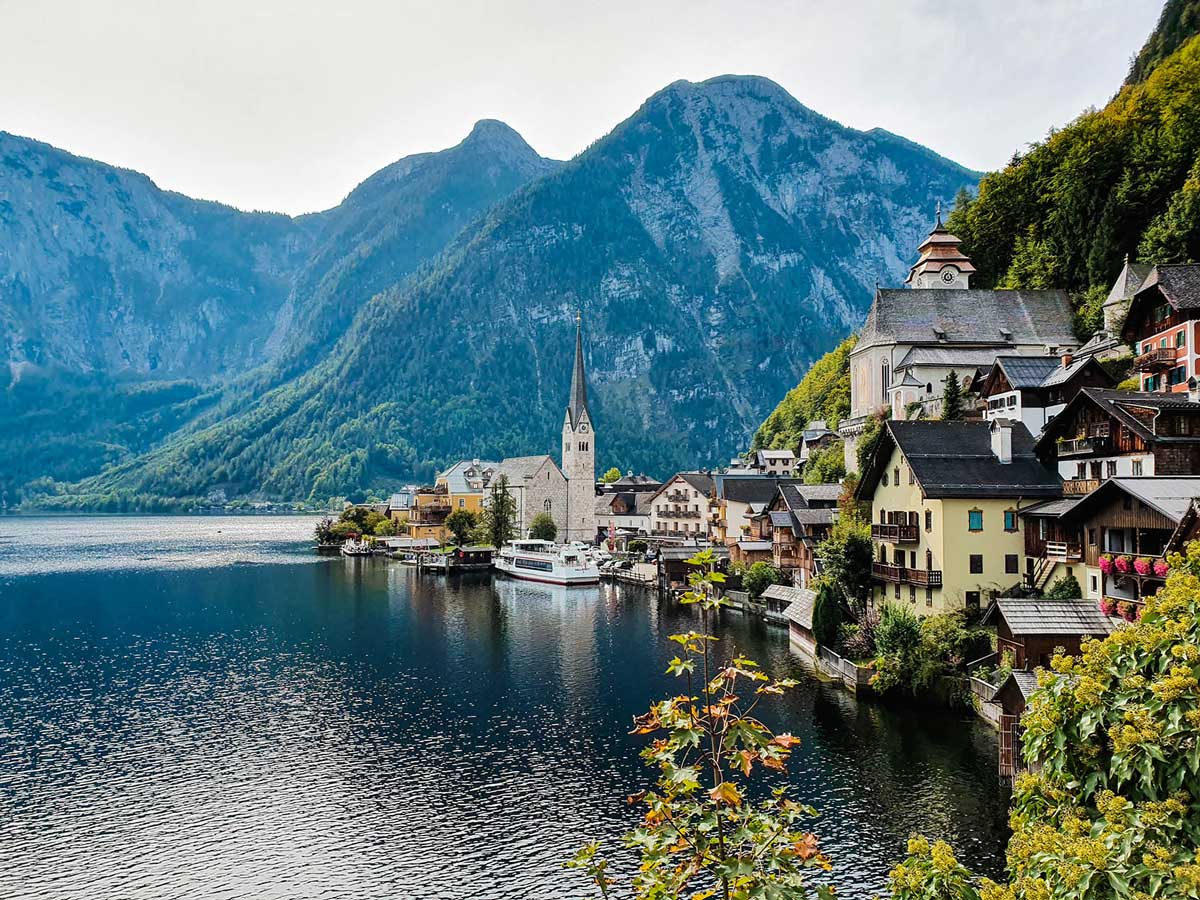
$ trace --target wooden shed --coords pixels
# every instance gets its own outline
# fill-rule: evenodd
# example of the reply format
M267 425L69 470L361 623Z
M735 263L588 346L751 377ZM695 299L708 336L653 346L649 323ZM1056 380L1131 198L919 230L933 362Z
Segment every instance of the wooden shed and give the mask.
M1025 768L1020 749L1020 719L1026 708L1030 696L1037 686L1037 673L1027 670L1014 670L996 692L991 702L1000 706L999 729L999 774L1003 777L1012 778L1019 769Z
M774 596L767 601L769 605L787 600L787 604L783 609L783 617L788 622L790 641L793 645L801 648L811 654L816 654L817 645L813 630L813 612L815 604L816 592L810 589L791 586L773 585L763 593L765 599L770 591Z
M1078 654L1084 637L1102 638L1112 631L1112 623L1093 600L1053 600L1042 598L1000 598L995 601L984 616L983 624L995 626L997 633L997 650L1002 656L1005 650L1013 651L1013 669L1030 669L1037 666L1047 666L1057 647L1070 654Z

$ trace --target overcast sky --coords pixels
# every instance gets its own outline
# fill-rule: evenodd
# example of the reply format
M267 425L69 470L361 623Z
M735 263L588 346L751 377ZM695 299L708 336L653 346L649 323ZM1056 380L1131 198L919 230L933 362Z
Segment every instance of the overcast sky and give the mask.
M855 128L885 127L976 169L998 168L1020 147L1112 96L1159 13L1162 0L808 0L804 2L669 2L610 0L605 2L340 0L323 4L298 0L0 0L0 129L44 140L73 152L144 172L163 187L245 208L303 212L331 207L370 173L405 154L454 145L480 117L504 119L545 156L569 158L635 111L644 99L673 80L737 73L770 76L805 105Z

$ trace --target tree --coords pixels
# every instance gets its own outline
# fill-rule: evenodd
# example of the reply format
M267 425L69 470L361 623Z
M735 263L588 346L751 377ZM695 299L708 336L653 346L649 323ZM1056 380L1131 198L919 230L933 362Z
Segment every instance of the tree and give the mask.
M952 369L944 380L944 385L942 399L942 409L941 420L946 421L955 421L963 419L962 396L961 386L956 371Z
M455 544L461 546L469 542L472 533L479 523L479 517L476 512L463 508L452 511L446 518L445 525L454 537Z
M557 535L557 526L550 514L546 512L541 512L534 516L530 525L530 537L537 540L554 541Z
M752 563L743 578L743 586L752 598L758 598L768 586L782 582L783 577L780 571L771 564L764 561Z
M637 539L635 540L628 541L626 548L628 552L636 554L644 554L648 548L648 543L644 540Z
M314 537L318 544L326 544L333 543L335 540L332 530L334 523L332 518L327 516L318 522L314 529Z
M1081 587L1077 579L1072 574L1065 574L1050 585L1043 596L1047 599L1058 600L1081 599L1082 595Z
M386 517L381 517L375 523L372 529L372 533L376 536L394 536L397 532L397 524L393 519Z
M845 475L844 450L843 442L839 440L831 443L826 447L811 454L805 464L803 471L803 479L806 484L830 484L839 482Z
M857 470L860 474L866 471L882 434L884 426L884 416L875 413L865 423L856 448L856 454Z
M609 484L613 483L621 478L621 471L616 467L611 467L599 479L602 483Z
M515 536L516 501L509 490L507 476L502 475L492 482L489 502L484 512L482 524L486 539L493 547L500 548Z
M823 579L817 589L812 616L814 638L820 644L831 648L836 646L842 620L841 611L841 602L836 588Z
M871 569L873 554L870 524L852 509L843 508L828 537L817 546L816 555L821 561L825 576L841 593L845 604L854 615L854 619L860 620L865 612L871 588Z
M712 649L711 621L728 602L716 593L725 576L716 571L712 550L704 550L690 559L689 588L681 602L700 606L702 631L670 636L681 648L666 672L687 681L679 695L654 704L646 714L634 718L634 733L655 738L640 754L648 766L659 770L653 787L629 798L647 810L641 823L624 837L626 846L637 849L641 864L627 886L610 876L599 842L583 847L567 865L585 872L605 898L721 897L728 899L807 897L803 875L806 868L830 869L816 836L802 827L815 810L788 797L786 784L767 792L756 790L750 776L757 770L782 771L798 739L787 733L775 734L754 714L761 701L789 690L797 682L767 677L753 660L736 657L720 667ZM818 896L832 898L829 888L819 887Z
M1042 670L1021 722L1024 759L1037 762L1034 770L1015 779L1010 820L1013 834L1007 850L1010 883L978 882L955 861L950 847L915 838L909 844L909 857L890 874L892 896L898 900L952 897L956 900L1021 900L1150 897L1178 900L1200 896L1200 803L1200 743L1196 739L1200 718L1200 542L1192 542L1184 555L1172 554L1166 587L1147 599L1141 620L1120 628L1101 641L1084 641L1079 657L1054 656L1049 671Z

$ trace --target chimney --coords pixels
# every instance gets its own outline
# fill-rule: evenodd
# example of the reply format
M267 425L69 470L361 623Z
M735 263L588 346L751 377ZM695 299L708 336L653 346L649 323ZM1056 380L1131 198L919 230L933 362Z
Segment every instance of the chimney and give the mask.
M1071 364L1073 360L1073 356L1070 350L1064 350L1061 355L1061 363L1064 368L1068 368Z
M1001 464L1009 464L1012 460L1012 421L1008 419L993 419L991 427L991 445L992 453Z

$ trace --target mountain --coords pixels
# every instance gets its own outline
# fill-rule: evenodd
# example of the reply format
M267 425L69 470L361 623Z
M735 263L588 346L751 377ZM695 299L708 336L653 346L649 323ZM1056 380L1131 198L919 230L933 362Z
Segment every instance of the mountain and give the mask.
M88 497L201 496L212 490L284 498L324 498L430 474L453 457L555 452L569 377L575 316L582 312L601 464L659 472L728 458L810 363L860 323L877 279L900 280L936 206L976 182L976 174L888 132L851 130L808 109L766 78L726 76L697 84L679 81L650 98L635 114L576 158L518 191L469 226L432 262L366 304L324 361L262 397L253 407L88 482L81 488Z
M0 496L12 497L20 485L36 477L77 480L145 449L206 413L214 418L245 405L264 390L314 362L340 335L356 312L376 291L395 284L446 246L467 223L524 184L558 165L539 157L510 127L483 120L459 146L405 158L372 175L332 210L300 217L242 211L160 190L145 176L81 158L29 139L0 133L0 344L6 365L0 368Z

